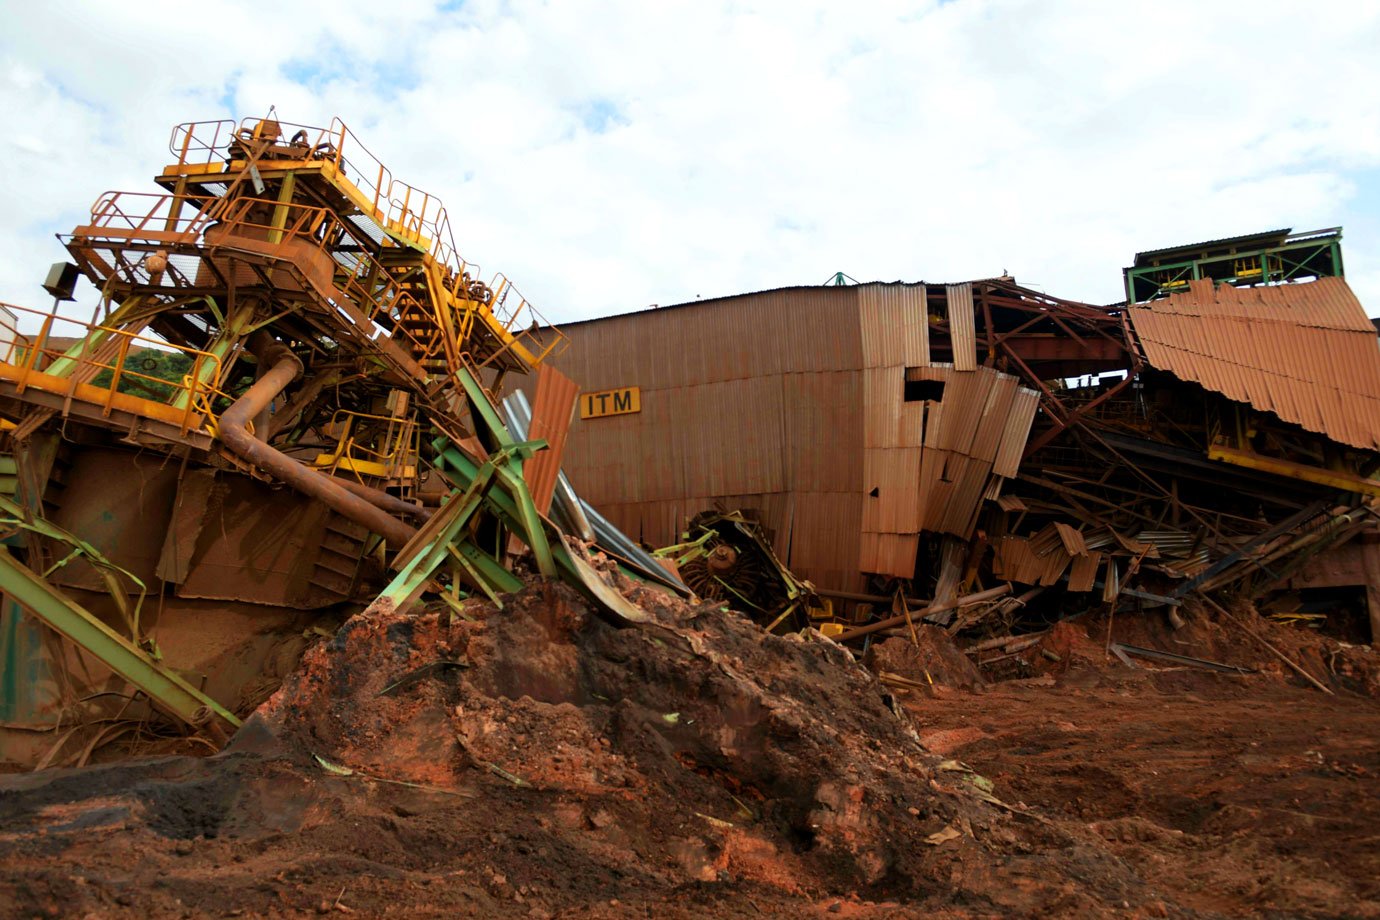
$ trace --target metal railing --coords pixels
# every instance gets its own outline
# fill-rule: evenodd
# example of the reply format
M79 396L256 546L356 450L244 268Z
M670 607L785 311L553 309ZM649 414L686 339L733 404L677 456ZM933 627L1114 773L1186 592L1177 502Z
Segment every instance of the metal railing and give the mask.
M178 425L183 435L206 424L205 412L198 409L220 393L222 360L213 353L171 344L161 338L11 304L3 304L18 315L38 318L39 331L13 350L8 360L0 362L0 377L13 383L18 396L30 387L99 406L106 417L117 407ZM177 380L156 375L143 362L153 359L149 353L185 355L187 365ZM166 407L167 411L138 411L152 405ZM150 396L131 393L129 389L141 389ZM96 382L107 371L110 379Z
M182 124L173 129L170 146L179 166L198 166L222 159L229 163L251 143L286 158L329 162L334 168L334 181L354 189L367 214L384 230L412 242L444 268L444 287L458 312L476 310L467 304L481 303L493 316L499 328L522 341L524 349L541 360L559 350L566 338L548 324L531 303L512 289L511 282L500 273L486 286L480 279L480 267L461 258L454 242L449 216L440 199L396 178L338 117L326 128L283 122L248 117L237 124L228 120Z
M420 450L420 432L415 418L375 415L340 409L332 415L329 425L330 432L338 432L336 445L332 453L319 455L314 464L333 472L344 469L360 477L362 461L374 464L386 471L387 478L403 479L415 474ZM372 447L360 439L359 428L380 428L369 423L384 423L382 432L374 431L371 439L376 446Z
M197 196L150 192L108 191L101 196L91 208L90 226L121 231L120 236L134 235L148 231L159 231L192 234L198 233L208 224L215 220L215 210L224 204L224 200L213 196ZM189 203L195 210L189 215L184 215L184 209Z

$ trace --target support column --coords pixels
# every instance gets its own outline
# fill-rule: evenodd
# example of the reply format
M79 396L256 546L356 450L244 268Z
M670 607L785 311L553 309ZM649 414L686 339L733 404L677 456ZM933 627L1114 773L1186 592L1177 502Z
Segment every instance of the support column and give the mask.
M1380 533L1371 532L1361 535L1361 546L1363 565L1366 582L1366 596L1371 634L1370 639L1373 648L1380 648Z

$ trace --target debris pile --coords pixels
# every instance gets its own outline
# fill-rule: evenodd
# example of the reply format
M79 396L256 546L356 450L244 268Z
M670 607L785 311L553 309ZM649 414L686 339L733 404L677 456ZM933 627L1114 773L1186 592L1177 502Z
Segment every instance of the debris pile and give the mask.
M0 799L7 893L29 910L113 909L124 887L111 865L114 841L139 853L141 866L171 875L168 884L141 894L141 909L164 912L177 896L188 908L206 911L238 883L243 861L278 860L278 881L235 893L242 910L309 910L325 899L372 912L389 903L506 911L521 916L613 915L607 904L685 906L730 893L789 913L788 905L897 900L983 913L1075 912L1157 900L1156 895L1098 849L1085 832L1063 830L993 795L992 784L960 763L927 752L870 674L822 636L767 636L747 618L637 589L648 620L628 628L613 627L569 587L538 580L506 600L502 611L480 600L457 612L406 616L380 609L356 617L306 653L302 666L244 727L226 753L206 761L180 760L44 774ZM81 886L52 869L53 855L86 861ZM224 861L225 872L187 884L189 854L200 864Z
M1280 231L1139 253L1125 275L1127 301L1099 306L1049 295L1004 276L954 284L888 283L781 288L568 324L560 367L592 390L639 393L637 407L625 415L584 417L571 431L567 473L629 533L655 546L679 542L683 522L712 507L731 508L759 522L778 559L835 603L842 635L862 640L879 621L896 636L909 630L894 598L906 597L910 612L973 642L1036 632L1062 616L1149 613L1174 619L1187 602L1292 599L1285 609L1323 617L1338 638L1354 627L1344 607L1358 607L1359 642L1380 637L1380 478L1380 358L1375 327L1342 273L1340 228L1308 233Z
M0 365L0 590L0 759L5 769L71 766L0 783L0 893L26 913L174 914L234 910L568 916L645 913L884 912L898 905L963 915L1135 913L1162 917L1177 907L1115 855L1138 826L1051 821L951 755L976 739L970 725L915 732L924 704L1012 678L1073 683L1092 673L1180 670L1222 681L1284 674L1325 693L1380 691L1380 668L1355 639L1380 625L1380 350L1340 271L1339 232L1254 240L1257 251L1144 252L1127 275L1128 302L1101 308L1047 296L1002 278L957 285L866 285L789 311L770 292L750 296L745 323L706 324L697 336L633 334L636 341L698 352L679 362L638 351L649 384L583 394L608 443L572 428L580 387L605 386L615 334L572 351L573 379L553 367L565 342L500 275L487 283L456 253L446 212L433 197L393 178L341 123L315 129L268 118L178 126L157 194L107 193L65 240L74 262L56 266L45 287L61 302L84 275L100 293L91 321L37 310ZM1365 584L1369 617L1327 618L1323 641L1261 618L1319 626L1313 591ZM734 360L747 320L786 326L750 378ZM102 761L168 751L201 753L112 766ZM668 429L637 437L641 407ZM644 322L685 322L679 311L659 311ZM697 438L694 423L737 429Z

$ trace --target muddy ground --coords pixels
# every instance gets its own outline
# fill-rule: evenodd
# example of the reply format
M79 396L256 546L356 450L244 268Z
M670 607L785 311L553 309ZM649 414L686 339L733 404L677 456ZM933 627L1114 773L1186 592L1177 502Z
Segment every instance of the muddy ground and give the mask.
M1126 664L1105 658L1097 625L1059 627L1031 656L1033 677L971 688L887 689L829 641L769 638L737 616L640 597L658 624L634 629L611 628L564 588L537 584L500 611L476 605L470 619L370 614L309 651L300 669L221 756L175 757L0 779L0 916L356 916L615 917L1380 916L1379 704L1334 654L1331 698L1270 668L1249 676ZM1202 621L1169 636L1149 621L1120 626L1119 641L1177 643L1206 658L1235 647L1222 627Z

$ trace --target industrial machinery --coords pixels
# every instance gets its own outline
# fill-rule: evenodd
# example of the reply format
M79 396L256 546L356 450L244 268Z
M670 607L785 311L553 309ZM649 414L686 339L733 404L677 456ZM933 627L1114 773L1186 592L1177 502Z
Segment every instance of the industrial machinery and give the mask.
M812 620L828 618L833 613L828 601L818 596L810 582L798 578L780 562L757 521L740 511L716 511L704 511L691 519L680 543L656 550L655 555L675 565L687 587L706 600L720 600L748 616L768 631L788 632L811 626Z
M45 285L57 302L71 300L80 275L99 292L92 314L14 308L22 339L0 363L0 415L8 472L0 507L6 549L0 551L1 760L20 764L80 762L107 743L192 734L216 746L291 668L307 637L384 594L391 603L460 603L472 591L494 596L521 585L511 573L513 549L530 546L537 569L580 582L581 571L524 487L522 466L544 443L512 441L489 403L504 374L531 372L560 349L563 340L501 274L487 281L456 253L447 212L435 197L395 178L338 119L323 128L254 118L179 125L171 134L171 161L155 179L161 191L103 193L84 222L63 238L73 263L56 266Z

